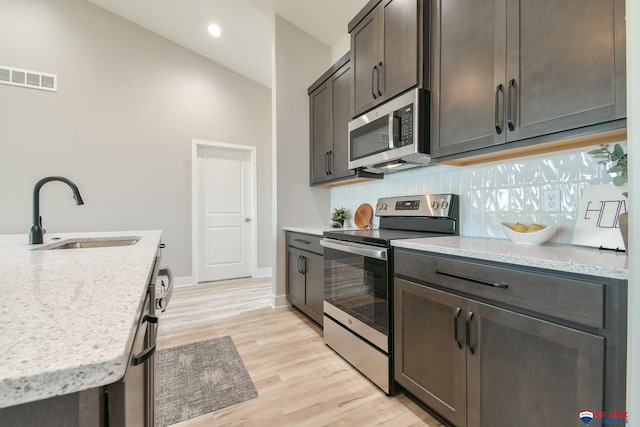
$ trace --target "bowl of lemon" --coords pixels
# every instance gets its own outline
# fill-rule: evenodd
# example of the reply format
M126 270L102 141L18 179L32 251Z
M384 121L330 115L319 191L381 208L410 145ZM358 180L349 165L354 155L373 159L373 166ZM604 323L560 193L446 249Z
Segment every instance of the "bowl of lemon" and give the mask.
M536 223L530 224L523 224L518 222L514 224L502 223L503 232L514 243L526 245L540 245L546 242L553 237L557 230L556 225L544 226Z

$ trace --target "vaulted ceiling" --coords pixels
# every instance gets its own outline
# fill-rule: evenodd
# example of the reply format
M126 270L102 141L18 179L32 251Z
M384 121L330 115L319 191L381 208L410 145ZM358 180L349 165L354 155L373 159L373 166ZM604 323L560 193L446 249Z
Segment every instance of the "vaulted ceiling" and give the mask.
M335 45L347 32L347 24L367 2L367 0L87 0L97 5L253 80L267 87L271 87L271 58L272 36L271 20L275 13L329 47ZM222 28L222 37L214 38L206 30L210 23L217 23Z

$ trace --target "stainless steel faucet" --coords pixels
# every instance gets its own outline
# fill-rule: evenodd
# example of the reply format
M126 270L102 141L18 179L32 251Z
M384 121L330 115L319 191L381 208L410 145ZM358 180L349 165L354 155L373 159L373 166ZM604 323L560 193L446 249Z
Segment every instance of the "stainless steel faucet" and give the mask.
M72 189L74 198L77 205L83 205L84 203L77 186L67 178L58 176L50 176L42 179L35 184L33 192L33 219L29 237L29 244L42 244L44 240L44 230L42 227L42 220L39 209L39 195L41 187L48 182L53 181L60 181L65 183Z

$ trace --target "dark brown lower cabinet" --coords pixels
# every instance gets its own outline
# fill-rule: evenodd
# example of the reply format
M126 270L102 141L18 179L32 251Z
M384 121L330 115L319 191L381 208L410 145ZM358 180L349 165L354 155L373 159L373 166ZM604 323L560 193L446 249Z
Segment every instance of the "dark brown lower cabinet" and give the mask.
M577 425L579 411L585 408L603 408L604 338L475 301L397 278L395 282L396 320L396 379L402 386L456 426L502 426Z
M322 254L322 249L319 243L320 237L317 236L287 232L287 286L286 297L289 302L318 324L322 326L323 318L324 280L324 258Z
M466 317L470 319L467 334L468 425L499 426L579 425L578 415L584 408L604 408L603 392L604 388L604 346L605 338L473 301L466 301Z
M574 426L584 425L579 417L580 410L605 411L624 411L625 374L623 364L626 350L621 334L553 320L534 313L485 299L492 292L518 291L516 286L502 289L487 289L478 283L463 284L449 274L441 282L395 277L394 300L395 380L406 390L455 427ZM404 265L421 265L413 269L436 271L455 262L438 263L437 258L415 255L411 261L399 262ZM469 279L476 271L460 268L452 270L461 277ZM458 290L467 285L485 296L480 298ZM498 282L493 280L487 283L507 284L519 280L516 274ZM396 260L396 275L408 272ZM544 281L546 276L540 275L539 280Z

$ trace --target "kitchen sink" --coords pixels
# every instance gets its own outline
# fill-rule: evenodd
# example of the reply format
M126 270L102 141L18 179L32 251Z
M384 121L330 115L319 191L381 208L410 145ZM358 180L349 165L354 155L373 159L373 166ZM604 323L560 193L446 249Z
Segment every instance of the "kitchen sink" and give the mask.
M121 238L109 238L73 239L62 240L62 241L46 245L37 249L43 250L66 249L100 248L124 246L130 246L138 243L139 237L125 237Z

